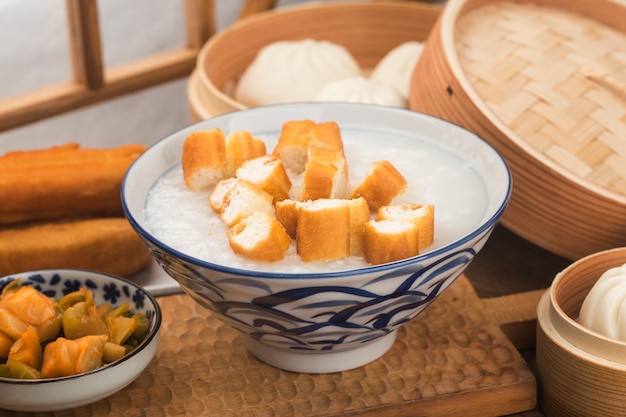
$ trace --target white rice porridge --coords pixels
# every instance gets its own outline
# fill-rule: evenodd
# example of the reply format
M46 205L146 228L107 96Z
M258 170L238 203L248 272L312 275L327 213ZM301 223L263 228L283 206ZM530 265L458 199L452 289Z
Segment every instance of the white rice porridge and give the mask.
M349 190L361 181L372 162L380 160L389 160L408 181L407 191L395 199L393 203L433 204L435 208L435 238L433 244L421 251L424 253L443 246L467 234L481 223L486 209L486 186L475 169L456 155L432 141L415 137L390 137L384 133L353 130L341 130L349 169ZM272 263L252 261L231 251L227 236L227 228L207 202L211 192L194 192L185 187L181 165L177 164L159 178L148 194L145 210L145 218L150 231L155 237L176 250L197 259L231 267L250 270L287 273L304 273L338 271L369 266L361 256L322 262L303 263L296 253L294 240L284 260ZM268 153L273 150L278 134L272 135L255 135L266 142ZM301 177L289 173L293 183L292 198L298 199Z

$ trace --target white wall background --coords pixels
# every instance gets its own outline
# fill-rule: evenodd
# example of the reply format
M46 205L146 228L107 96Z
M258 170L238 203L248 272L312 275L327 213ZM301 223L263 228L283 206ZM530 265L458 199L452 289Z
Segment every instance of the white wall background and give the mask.
M10 150L49 146L74 141L93 146L114 146L128 142L150 144L188 124L190 119L186 95L187 78L185 78L134 94L115 99L80 110L0 133L0 154ZM0 0L0 98L6 98L41 86L72 79L71 73L66 22L65 0ZM184 45L184 12L181 0L99 0L99 10L105 66L114 66L144 56ZM244 0L216 0L218 30L227 27L236 17ZM302 3L307 0L279 0L277 4L281 7Z

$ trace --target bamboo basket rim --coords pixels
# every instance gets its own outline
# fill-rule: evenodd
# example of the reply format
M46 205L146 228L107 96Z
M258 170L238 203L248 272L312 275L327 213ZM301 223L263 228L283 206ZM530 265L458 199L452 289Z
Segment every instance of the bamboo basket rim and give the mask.
M329 3L315 2L292 5L261 11L235 22L229 27L215 34L201 47L196 60L196 68L201 68L211 50L225 38L243 26L259 24L269 17L282 18L288 18L292 15L305 13L312 10L322 10L332 12L357 8L373 12L380 10L396 9L400 11L409 9L418 11L419 10L430 13L436 12L440 15L442 7L424 3L395 0L388 0L383 2L364 3L356 2L349 2ZM205 71L198 70L198 77L200 81L212 95L228 105L238 110L245 109L249 107L236 100L213 83L208 77Z
M626 365L618 363L590 353L573 344L569 341L560 333L559 333L551 319L551 310L555 307L551 306L549 290L540 298L537 308L538 331L540 331L564 352L582 361L587 362L596 366L618 372L626 372Z
M451 36L442 36L443 52L456 79L472 102L489 121L496 128L516 145L529 155L564 178L582 188L606 199L617 202L622 205L626 206L626 196L607 189L586 179L575 175L565 168L538 151L525 141L500 119L478 94L462 69L456 50L455 42L456 42L455 26L459 17L464 13L485 5L500 2L532 3L541 6L549 5L554 7L554 3L559 6L568 5L567 0L466 0L449 0L441 15L441 32ZM626 15L626 1L620 0L596 0L593 6L597 6L597 2L602 2L622 11L622 15ZM597 16L589 15L587 16L606 25L606 22L598 21Z
M626 247L619 247L590 254L574 262L568 266L556 276L550 288L547 292L549 296L549 312L547 318L556 332L570 344L585 353L616 364L617 369L626 370L626 357L622 354L626 349L626 342L610 338L594 331L584 326L564 310L559 302L559 290L565 285L564 280L572 277L573 271L581 270L583 274L587 263L604 259L609 264L617 263L621 265L626 258Z
M199 80L198 79L198 72L195 68L190 75L188 79L187 86L187 94L188 100L194 112L196 112L198 117L202 119L207 119L211 117L209 113L205 108L205 106L200 95L200 90L198 87Z

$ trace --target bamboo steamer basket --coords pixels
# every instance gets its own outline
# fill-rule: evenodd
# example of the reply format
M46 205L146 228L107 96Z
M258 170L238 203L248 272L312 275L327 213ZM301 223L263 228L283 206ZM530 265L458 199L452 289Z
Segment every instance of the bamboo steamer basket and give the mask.
M207 105L206 100L203 95L203 91L200 87L198 74L195 69L190 76L187 85L187 93L191 122L194 123L209 118L210 116L206 109Z
M582 303L595 283L606 270L626 264L626 246L593 254L576 261L556 276L550 288L540 300L537 311L538 322L537 331L537 370L542 410L548 417L602 416L609 417L625 415L626 409L626 343L610 339L586 328L577 321Z
M505 158L512 170L514 187L510 204L501 223L517 234L545 249L572 260L603 250L626 245L626 36L626 1L610 0L449 0L429 38L412 77L410 100L411 109L444 118L467 128L491 143Z
M269 10L252 15L238 21L228 28L211 37L199 52L196 68L200 93L204 98L203 102L189 103L199 114L201 109L206 114L213 116L248 107L233 98L233 92L239 77L263 47L276 41L307 39L326 40L343 46L352 54L366 74L393 48L407 41L425 41L441 11L440 6L411 2L384 1L372 3L325 3L317 2Z

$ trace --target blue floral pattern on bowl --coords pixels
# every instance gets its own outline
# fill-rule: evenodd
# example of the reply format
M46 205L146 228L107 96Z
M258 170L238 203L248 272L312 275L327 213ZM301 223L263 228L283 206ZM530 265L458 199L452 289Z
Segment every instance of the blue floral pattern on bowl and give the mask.
M93 291L96 303L108 302L113 305L119 305L129 301L131 311L144 313L151 321L155 314L153 304L147 302L147 293L129 281L122 278L86 271L70 269L66 270L53 270L37 271L14 274L0 279L0 292L7 285L18 278L22 285L30 285L50 298L58 299L83 287Z

